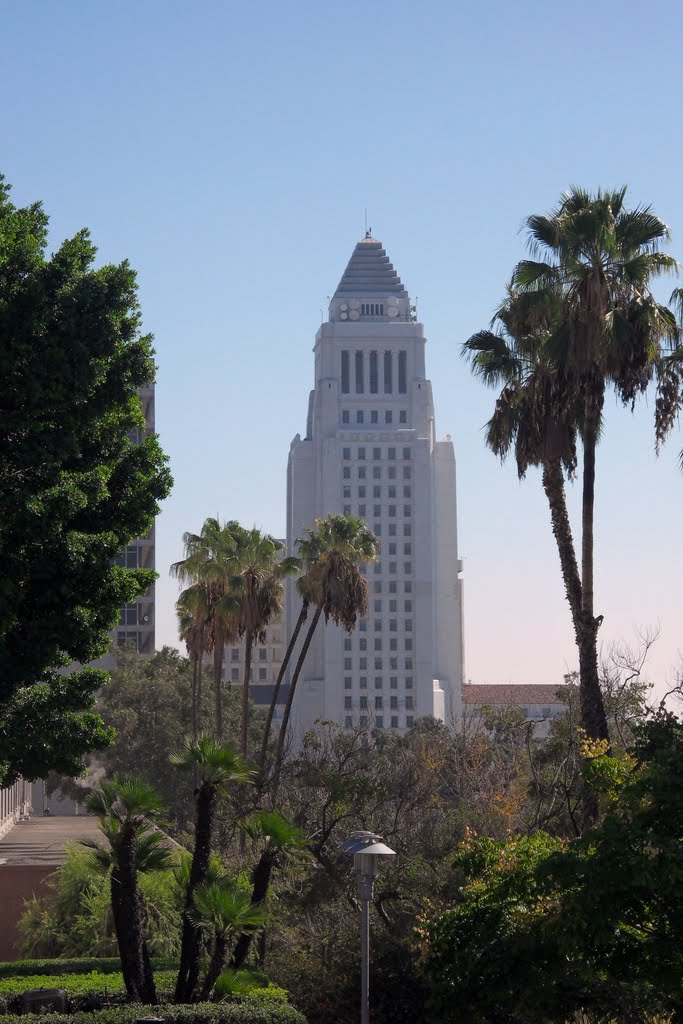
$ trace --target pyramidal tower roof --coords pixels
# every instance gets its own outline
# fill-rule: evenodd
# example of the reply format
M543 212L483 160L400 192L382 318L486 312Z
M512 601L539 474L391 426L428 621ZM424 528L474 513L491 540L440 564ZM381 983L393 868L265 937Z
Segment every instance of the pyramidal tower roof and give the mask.
M356 296L366 293L385 295L392 295L408 298L408 294L384 249L380 241L372 237L368 230L364 238L357 243L335 293L334 298L349 296Z

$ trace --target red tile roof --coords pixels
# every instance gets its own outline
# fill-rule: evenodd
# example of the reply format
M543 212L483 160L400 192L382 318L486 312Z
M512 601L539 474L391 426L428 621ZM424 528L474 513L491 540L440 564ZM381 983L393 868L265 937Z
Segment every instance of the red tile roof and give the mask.
M543 705L562 704L557 691L561 692L566 688L561 685L547 684L462 684L462 700L465 705L502 705L506 706L539 704Z

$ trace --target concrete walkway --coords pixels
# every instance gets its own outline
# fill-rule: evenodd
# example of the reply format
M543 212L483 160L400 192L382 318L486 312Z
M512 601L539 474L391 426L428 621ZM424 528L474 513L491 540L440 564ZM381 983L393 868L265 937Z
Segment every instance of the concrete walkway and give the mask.
M0 841L0 868L4 865L42 865L54 868L63 863L66 855L65 848L68 842L76 843L83 838L99 840L103 838L99 831L97 819L89 815L77 816L51 816L45 817L41 815L17 822L14 826Z

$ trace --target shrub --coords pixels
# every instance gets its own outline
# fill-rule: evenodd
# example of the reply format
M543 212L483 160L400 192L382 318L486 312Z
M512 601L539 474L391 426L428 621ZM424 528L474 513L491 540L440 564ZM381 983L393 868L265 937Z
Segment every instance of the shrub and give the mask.
M24 955L79 957L97 955L109 958L118 953L111 912L109 878L97 864L92 852L77 845L69 845L66 860L50 880L50 892L45 896L27 901L26 910L20 921L22 939L21 950ZM151 955L173 959L179 952L179 937L180 931L176 881L170 871L140 874L139 885L143 900L144 927Z
M219 977L214 990L214 998L217 1002L221 1000L236 1001L254 1001L285 1004L287 1000L287 993L285 989L271 983L264 974L257 971L247 970L226 970Z
M37 975L26 975L0 979L0 1011L5 1012L20 1009L21 995L28 990L43 988L63 988L67 991L69 1011L98 1009L103 1002L112 999L119 1001L125 999L126 991L121 973L105 973L98 971L91 971L85 974ZM171 997L175 984L176 973L172 970L156 972L156 981L161 997Z
M50 975L54 978L66 974L78 975L97 971L104 975L121 973L121 959L117 956L106 958L91 957L60 959L34 959L15 961L0 962L0 979ZM171 970L178 966L174 960L156 958L151 961L156 970Z
M163 1018L167 1024L306 1024L306 1018L292 1007L275 1004L241 1004L231 1003L211 1004L205 1003L188 1005L162 1005L147 1007L131 1005L87 1013L38 1015L30 1014L21 1017L21 1024L133 1024L138 1018L151 1015ZM17 1024L17 1015L7 1016L1 1015L0 1024Z
M11 977L0 977L0 1013L21 1010L21 995L28 990L43 988L61 988L67 991L69 1014L74 1015L81 1011L98 1011L110 1004L123 1004L126 999L126 991L121 972L91 970L86 973L73 973L69 974L21 973ZM268 1006L286 1004L287 995L285 990L270 983L264 975L254 971L226 972L220 977L216 997L232 1004ZM177 969L158 970L154 973L160 1000L173 998Z

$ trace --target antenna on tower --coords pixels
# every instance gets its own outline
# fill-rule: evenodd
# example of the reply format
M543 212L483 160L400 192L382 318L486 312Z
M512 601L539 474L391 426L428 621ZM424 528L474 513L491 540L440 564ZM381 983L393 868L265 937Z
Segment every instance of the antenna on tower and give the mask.
M367 208L365 208L364 213L364 229L367 237L368 228L367 217Z

